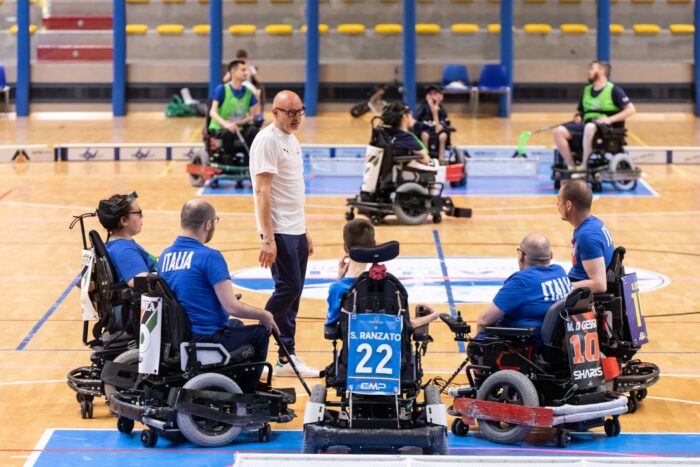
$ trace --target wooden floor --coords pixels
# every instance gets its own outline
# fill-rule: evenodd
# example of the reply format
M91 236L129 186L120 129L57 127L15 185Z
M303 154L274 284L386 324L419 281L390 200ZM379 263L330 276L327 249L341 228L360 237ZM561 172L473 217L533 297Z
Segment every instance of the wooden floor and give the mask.
M38 440L45 428L115 428L115 423L106 406L96 403L94 420L82 420L73 394L62 381L70 369L88 363L88 355L80 341L81 325L77 289L66 288L80 270L80 232L67 230L72 215L93 210L100 199L116 192L137 191L145 214L143 233L136 239L150 252L157 255L177 236L180 207L196 193L187 182L182 163L148 162L57 163L1 164L0 171L0 278L3 291L0 312L0 465L19 465ZM594 212L606 222L617 244L628 247L626 264L663 273L673 281L668 287L641 296L651 341L639 356L660 365L664 375L638 413L622 417L623 430L638 432L691 432L700 425L700 325L700 166L643 166L648 182L661 196L648 198L608 197L595 201ZM521 237L534 230L544 233L553 242L556 259L567 259L572 228L558 218L554 195L518 197L465 197L460 203L475 209L472 220L448 219L438 226L379 227L378 241L399 240L403 255L436 256L432 230L440 232L445 255L489 255L512 257ZM23 121L0 120L0 138L3 143L155 142L194 141L201 126L198 120L165 120L159 116L137 115L118 120L96 116L81 121L60 116L43 115ZM222 250L232 270L255 266L258 253L252 202L248 197L211 197L221 219L212 246ZM509 121L497 119L456 119L459 144L515 144L518 133L567 118L564 114L518 114ZM316 243L315 259L337 259L342 253L343 197L308 197L308 228ZM683 114L638 115L630 125L640 145L700 145L697 119ZM368 120L353 120L337 113L307 120L300 137L307 143L365 143L368 138ZM312 365L321 366L329 363L331 344L320 339L326 303L316 300L302 301L298 333L300 354ZM431 328L435 339L424 362L430 376L452 371L462 359L446 328L437 321ZM21 352L16 349L63 294L68 294ZM467 305L459 307L468 320L474 320L485 306ZM261 307L268 297L246 291L244 300ZM534 139L535 144L548 144L548 138ZM300 419L284 428L300 427ZM299 385L294 379L278 382ZM297 408L303 409L303 397Z

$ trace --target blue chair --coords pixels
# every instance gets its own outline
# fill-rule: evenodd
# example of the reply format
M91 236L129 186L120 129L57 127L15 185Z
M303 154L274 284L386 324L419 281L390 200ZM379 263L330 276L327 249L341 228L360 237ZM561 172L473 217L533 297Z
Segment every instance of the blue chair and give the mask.
M451 65L445 65L442 76L442 86L445 93L470 93L472 88L467 66L461 65L449 64Z
M510 115L511 107L511 88L508 82L505 69L501 64L485 64L481 71L478 83L472 90L473 98L473 104L472 109L474 116L477 113L479 104L479 94L483 93L502 94L506 94L507 106L507 114Z
M0 94L4 94L4 102L3 106L1 110L2 113L10 113L10 88L7 84L6 80L5 67L2 65L0 65Z

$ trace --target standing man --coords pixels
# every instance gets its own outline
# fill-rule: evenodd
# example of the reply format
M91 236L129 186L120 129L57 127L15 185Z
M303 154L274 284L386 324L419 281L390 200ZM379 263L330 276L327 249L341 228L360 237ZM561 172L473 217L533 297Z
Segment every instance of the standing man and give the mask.
M589 287L592 293L604 293L607 289L607 280L606 269L612 258L614 246L610 232L601 220L591 214L592 198L592 192L590 186L582 179L564 181L557 196L557 206L562 219L569 222L574 228L571 253L572 265L569 275L573 288Z
M556 127L552 132L554 143L569 169L573 170L575 165L569 144L570 140L582 141L583 150L582 159L582 170L586 170L588 159L592 152L592 145L593 139L600 126L623 127L626 119L634 115L636 109L621 87L608 81L611 69L611 65L606 61L596 60L588 68L588 84L584 89L573 122Z
M299 129L305 109L300 98L296 93L284 90L274 97L272 112L274 122L259 132L251 147L250 161L257 229L261 237L260 265L265 268L270 267L275 284L275 289L265 308L273 314L280 331L280 336L298 369L304 377L319 377L319 370L308 367L295 353L296 318L304 283L308 256L313 254L313 243L306 230L304 209L305 191L302 154L299 142L293 133ZM275 376L296 376L280 349L278 362L273 371Z

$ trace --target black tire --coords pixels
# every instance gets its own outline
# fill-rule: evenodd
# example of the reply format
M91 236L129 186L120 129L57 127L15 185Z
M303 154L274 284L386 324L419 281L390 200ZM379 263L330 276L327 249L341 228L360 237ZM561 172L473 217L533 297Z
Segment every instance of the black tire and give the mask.
M379 216L374 215L370 217L370 222L375 226L381 225L382 223L382 218Z
M264 443L269 443L272 430L272 429L269 423L266 423L265 425L258 430L258 438L259 442Z
M348 221L350 221L354 219L355 215L353 210L350 210L345 213L345 219Z
M416 197L422 198L430 194L428 189L414 182L408 182L400 185L396 191L398 201L395 201L393 205L395 215L402 224L411 225L423 224L427 218L429 211L428 206L415 207L416 205L405 203L403 205L399 197L401 193L403 198L408 199Z
M636 392L635 396L638 402L640 402L644 400L647 396L648 394L648 390L645 388L644 388L637 391Z
M479 388L478 399L482 400L534 407L539 407L539 399L537 391L532 383L524 374L511 370L503 370L490 375ZM522 441L531 431L532 427L524 425L518 425L478 419L478 424L482 435L491 442L503 444L512 444Z
M453 420L451 426L451 430L454 435L458 437L463 437L467 436L470 428L470 426L462 421L459 417Z
M603 191L602 184L603 183L599 182L593 181L595 182L591 182L591 186L592 192L596 193L600 193Z
M141 433L140 438L142 445L147 448L152 448L156 446L158 440L158 436L154 431L150 430L143 430Z
M614 155L610 163L610 170L614 175L618 170L629 171L633 171L635 168L634 163L628 155L624 153ZM614 188L619 191L627 191L634 190L637 185L637 180L625 180L623 181L615 181L612 183Z
M436 386L432 385L425 386L424 395L426 405L441 404L440 388Z
M119 355L113 360L115 363L128 364L138 364L139 358L139 349L131 349L124 352ZM107 402L113 393L117 392L118 388L110 384L104 383L104 392Z
M560 448L565 448L569 445L571 438L568 430L562 429L557 429L555 436L555 445Z
M432 218L432 222L435 224L440 224L442 221L442 215L438 213L439 214L433 214Z
M615 417L605 420L604 429L607 437L617 437L621 432L621 425L618 417Z
M310 397L310 401L314 403L318 403L325 404L326 400L327 392L327 388L321 384L317 384L312 388Z
M353 106L350 111L351 115L356 118L361 117L361 116L366 114L367 113L371 110L367 102L363 102Z
M196 187L203 187L205 183L205 179L200 175L190 174L189 175L191 186ZM197 155L192 160L192 164L197 165L205 165L201 156Z
M216 179L212 179L209 184L209 186L211 189L215 189L219 188L220 184L218 180Z
M218 423L178 411L177 416L178 427L184 436L192 443L205 447L215 447L230 444L240 433L242 428L222 423ZM242 393L240 387L231 379L221 374L209 373L203 373L187 381L183 387L187 389L223 391L230 393ZM243 404L239 404L236 409L236 415L246 415L246 408Z
M117 421L117 428L119 432L125 434L129 434L133 431L134 427L134 421L130 419L123 417L119 417Z
M630 393L629 397L628 398L627 409L627 413L632 414L636 413L636 412L639 408L639 402L637 399L635 394Z
M80 405L81 411L81 417L84 419L92 419L93 417L93 402L89 400L83 400Z

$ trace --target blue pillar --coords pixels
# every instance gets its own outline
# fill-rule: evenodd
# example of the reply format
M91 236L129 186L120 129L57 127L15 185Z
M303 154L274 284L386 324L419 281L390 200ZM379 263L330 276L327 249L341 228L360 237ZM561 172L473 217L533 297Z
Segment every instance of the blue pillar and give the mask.
M700 1L696 1L694 7L694 23L695 27L694 38L694 76L695 98L695 116L700 116Z
M306 114L309 116L316 116L317 111L319 80L319 52L320 48L319 43L319 0L307 0L307 15L306 22L307 26L306 39L306 77L304 93L304 104L306 108Z
M29 25L30 17L28 0L17 0L17 20L18 24L17 39L17 73L15 103L16 105L16 113L18 117L26 117L29 113L29 97L30 75L30 38Z
M416 0L403 0L403 77L404 99L405 103L413 110L416 105Z
M501 0L500 5L500 19L501 23L500 40L500 62L505 71L508 85L511 90L510 94L499 96L499 116L504 117L509 117L513 93L513 77L514 55L513 18L513 0Z
M209 80L209 96L213 97L216 88L222 81L223 44L223 40L222 36L223 32L222 21L222 0L210 0L210 51Z
M126 4L125 0L113 0L113 73L112 96L112 108L113 116L125 116L126 112L126 42Z
M597 21L597 59L610 62L610 19L611 15L610 10L610 0L598 0Z

